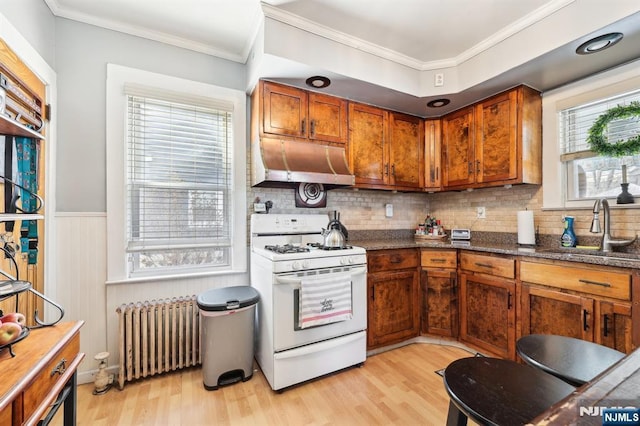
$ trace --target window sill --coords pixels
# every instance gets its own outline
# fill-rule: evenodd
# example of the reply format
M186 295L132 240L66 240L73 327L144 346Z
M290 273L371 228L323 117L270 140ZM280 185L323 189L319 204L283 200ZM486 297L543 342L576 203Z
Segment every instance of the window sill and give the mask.
M596 199L592 199L590 200L586 200L574 202L569 202L563 206L544 206L540 209L543 211L555 211L578 210L592 210ZM610 207L612 210L629 209L640 209L640 198L635 197L636 202L628 204L616 204L616 198L606 198L609 202Z
M166 281L173 280L171 281L199 278L211 276L236 275L247 274L249 270L243 269L245 270L235 270L213 271L190 273L166 275L149 276L130 278L115 280L109 280L104 284L109 285L132 284Z

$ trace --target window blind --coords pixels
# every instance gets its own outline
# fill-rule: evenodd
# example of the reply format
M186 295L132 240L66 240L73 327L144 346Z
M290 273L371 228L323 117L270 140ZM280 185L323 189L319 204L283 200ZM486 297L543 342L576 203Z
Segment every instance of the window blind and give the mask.
M183 99L169 92L157 93L130 86L124 89L127 96L127 251L131 254L132 271L150 268L182 268L190 266L225 265L228 261L228 254L231 243L230 217L231 213L232 120L232 111L223 103L213 103L197 99Z
M619 105L625 106L634 101L640 101L640 90L592 103L560 111L560 134L561 160L565 161L597 155L590 151L587 141L588 133L597 118L609 109ZM640 130L640 121L637 116L626 119L613 121L607 126L605 137L610 141L624 141L638 134Z

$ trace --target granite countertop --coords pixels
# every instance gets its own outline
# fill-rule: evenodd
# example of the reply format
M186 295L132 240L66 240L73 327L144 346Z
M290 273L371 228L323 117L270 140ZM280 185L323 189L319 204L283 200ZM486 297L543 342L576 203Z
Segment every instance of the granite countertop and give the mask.
M376 250L410 248L460 249L501 254L585 263L589 264L627 268L640 269L640 255L636 253L612 252L606 253L596 250L556 247L550 246L520 247L517 242L509 241L510 238L482 240L461 243L451 242L448 238L441 241L417 241L412 237L405 236L398 238L382 238L368 239L361 236L355 236L348 241L350 245L364 247L367 251Z

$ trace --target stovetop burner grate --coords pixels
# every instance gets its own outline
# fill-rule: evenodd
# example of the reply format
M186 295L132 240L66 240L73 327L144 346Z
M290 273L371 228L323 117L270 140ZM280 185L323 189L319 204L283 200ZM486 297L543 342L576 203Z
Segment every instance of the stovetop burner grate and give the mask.
M265 249L271 251L281 254L294 253L308 252L311 250L307 247L295 246L291 244L286 244L284 245L265 245Z
M348 246L336 247L325 246L319 243L309 243L306 245L322 250L341 250L350 249L354 248L352 246Z

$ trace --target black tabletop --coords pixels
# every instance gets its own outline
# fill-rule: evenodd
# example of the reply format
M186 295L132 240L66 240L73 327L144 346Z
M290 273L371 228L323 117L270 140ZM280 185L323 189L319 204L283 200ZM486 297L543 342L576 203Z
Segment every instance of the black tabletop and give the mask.
M445 387L452 401L469 417L477 423L493 425L518 425L527 423L559 401L575 391L574 387L555 377L531 366L503 359L484 357L470 357L454 361L445 369L444 378Z
M535 367L539 368L576 386L580 386L590 381L624 357L624 353L599 344L565 336L533 334L522 337L518 340L516 346L518 354L527 363Z

